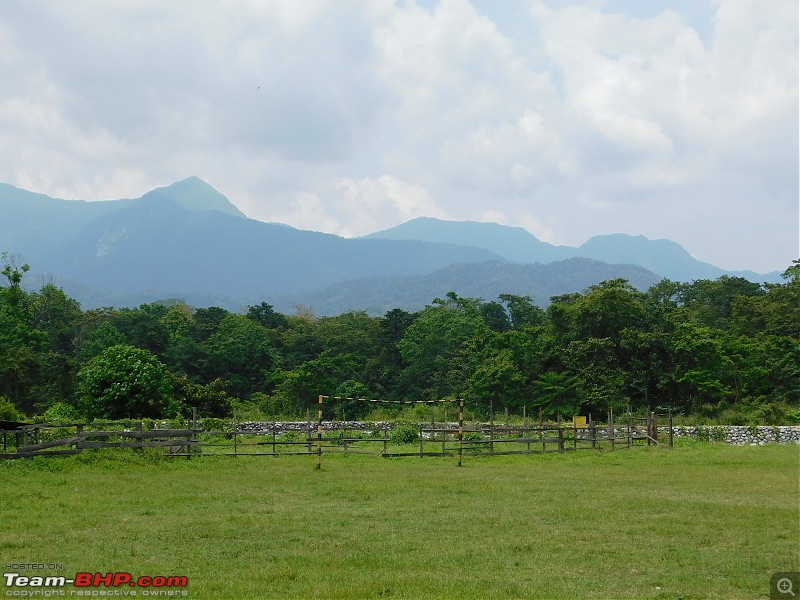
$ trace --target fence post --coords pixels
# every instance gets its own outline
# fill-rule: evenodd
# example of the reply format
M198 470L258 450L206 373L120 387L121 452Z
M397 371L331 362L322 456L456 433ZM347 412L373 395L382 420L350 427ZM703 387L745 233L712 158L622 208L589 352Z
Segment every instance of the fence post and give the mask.
M577 437L578 430L577 423L576 425L574 418L573 421L573 450L576 451L577 449L577 441L578 435Z
M628 448L632 448L632 415L629 408L627 415L627 444Z
M669 411L669 446L673 448L673 418L671 408Z
M419 422L418 426L419 430L419 458L423 458L424 454L423 443L423 424Z
M443 426L442 449L442 454L445 455L446 451L446 443L448 430L447 425L447 412L446 405L443 406L444 420Z
M546 453L546 444L544 435L544 431L543 412L540 406L539 413L539 435L542 440L542 453Z
M76 424L76 437L82 438L83 430L83 426L82 424L78 424L77 426ZM76 445L76 449L82 449L81 442L80 440ZM19 446L19 441L18 436L16 440L17 442L17 449Z
M387 453L388 433L389 429L388 428L388 423L387 425L383 430L383 457L385 457Z
M196 440L197 436L196 432L197 428L197 407L192 407L192 431L188 436L187 457L189 461L194 450L194 444L191 443Z
M310 411L307 407L307 431L306 429L307 437L307 449L309 454L313 453L312 452L311 431L311 426Z
M529 455L531 451L530 444L530 433L527 428L527 414L526 407L527 406L523 405L523 417L522 434L527 441L527 452Z
M564 446L564 441L563 428L561 424L559 422L558 427L558 449L559 453L563 453L565 449Z
M613 409L609 411L608 419L609 417L608 426L608 437L610 441L611 445L611 450L614 451L615 449L615 436L613 420Z
M462 465L463 441L463 413L464 403L463 399L460 399L459 404L458 446L458 466L461 467Z
M234 457L238 457L237 434L237 420L236 407L233 410L233 435Z
M653 437L656 442L658 442L658 416L654 411L653 413L653 433L654 431Z
M323 419L323 396L319 394L318 403L318 414L317 437L317 458L316 469L321 470L322 443Z
M343 420L343 431L342 435L343 449L344 453L347 453L347 428L346 409L343 408L342 412Z
M490 398L490 455L494 455L494 421L493 402L492 398Z
M134 438L138 446L136 449L139 453L143 452L143 438L140 434L137 438ZM141 434L143 427L142 421L136 423L135 430L137 433Z

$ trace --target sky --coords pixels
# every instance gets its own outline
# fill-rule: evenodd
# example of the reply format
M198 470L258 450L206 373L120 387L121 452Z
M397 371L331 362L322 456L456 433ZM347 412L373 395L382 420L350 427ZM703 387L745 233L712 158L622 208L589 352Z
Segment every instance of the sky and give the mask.
M96 200L136 197L194 174L214 186L251 218L350 237L385 229L419 216L494 222L523 227L545 242L578 246L594 235L618 232L677 241L697 258L727 269L783 270L800 256L798 117L798 0L227 0L74 0L0 0L0 181L58 198Z

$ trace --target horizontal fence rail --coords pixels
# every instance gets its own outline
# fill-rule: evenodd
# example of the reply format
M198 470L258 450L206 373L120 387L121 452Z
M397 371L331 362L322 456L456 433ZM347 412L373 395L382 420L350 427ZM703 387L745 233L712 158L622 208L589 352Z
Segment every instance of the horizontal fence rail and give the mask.
M652 413L643 418L626 415L622 421L616 421L610 412L606 423L598 423L591 418L566 422L544 422L540 413L538 422L530 419L524 410L522 424L510 424L507 411L504 424L495 423L493 416L488 422L465 424L463 401L450 401L441 404L443 420L437 421L433 412L430 422L414 424L416 441L410 444L392 440L392 425L387 422L367 423L323 420L323 401L338 399L321 396L316 423L307 415L306 422L282 423L237 423L235 414L230 428L206 429L199 427L196 410L185 428L165 429L145 429L142 422L78 424L43 424L25 425L13 430L2 430L3 451L0 457L9 459L76 454L86 449L117 448L154 449L170 457L187 459L210 456L266 456L273 457L297 455L317 456L316 466L320 468L323 453L368 454L377 457L457 457L460 467L465 456L490 456L630 448L642 445L672 446L673 436L672 416ZM454 402L458 412L452 411Z

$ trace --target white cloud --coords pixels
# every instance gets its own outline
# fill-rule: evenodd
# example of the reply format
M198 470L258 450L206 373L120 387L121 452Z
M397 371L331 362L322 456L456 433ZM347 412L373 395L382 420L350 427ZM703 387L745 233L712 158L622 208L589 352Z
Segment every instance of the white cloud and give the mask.
M284 194L278 199L284 208L274 213L274 222L290 224L301 229L319 230L334 233L341 227L339 221L329 213L326 205L318 195L304 191L298 191L293 194Z
M797 229L785 225L797 222L797 7L778 1L727 0L719 4L709 48L676 12L667 12L642 20L604 13L601 6L571 5L555 11L539 1L533 5L533 15L541 22L545 49L563 76L564 110L573 113L575 128L561 131L580 157L579 197L590 198L591 223L615 224L620 230L678 239L706 259L728 267L745 264L760 252L757 240L749 246L735 243L733 238L753 239L752 232L773 230L782 240L786 261L797 248ZM755 202L764 202L772 208L755 216ZM715 227L725 212L728 229L724 233ZM702 229L716 232L705 244L700 239ZM652 222L674 230L657 232ZM592 235L587 227L579 227L583 235ZM720 241L727 234L730 243ZM641 205L632 211L632 202Z
M295 0L166 3L149 1L50 3L33 0L0 5L0 180L51 195L92 199L136 196L194 173L212 183L251 217L346 235L359 235L421 215L522 224L546 241L577 244L594 234L622 231L675 239L700 257L724 266L765 270L782 268L797 255L798 76L797 3L780 0L654 0L645 6L637 0L494 2L483 1Z
M405 182L389 175L383 175L376 179L340 179L335 181L335 186L339 194L329 194L334 200L333 205L340 215L342 225L336 233L349 237L362 235L386 228L419 216L430 216L440 218L448 218L447 214L437 206L428 190L421 185Z

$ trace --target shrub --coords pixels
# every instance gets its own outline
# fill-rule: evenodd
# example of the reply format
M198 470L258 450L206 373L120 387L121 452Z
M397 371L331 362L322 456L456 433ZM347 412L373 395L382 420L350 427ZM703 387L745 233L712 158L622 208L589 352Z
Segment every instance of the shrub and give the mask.
M18 411L13 403L3 396L0 396L0 419L11 421L21 421L23 417L21 413Z
M796 425L800 424L800 409L787 410L785 416L786 424L791 425Z
M306 436L298 431L287 431L282 434L276 438L278 441L293 442L306 441Z
M712 429L710 427L698 425L695 430L695 439L704 442L711 441L711 433Z
M724 442L726 437L726 428L723 426L718 426L710 428L711 435L711 439L715 442Z
M78 423L82 421L82 418L78 411L72 406L63 402L56 402L44 413L43 418L44 423L58 424L59 423Z
M417 442L419 439L419 430L417 425L412 423L401 423L392 429L389 436L391 442L395 444L411 444Z
M384 430L380 428L376 427L375 427L369 431L368 436L369 438L374 439L382 439L384 436Z

